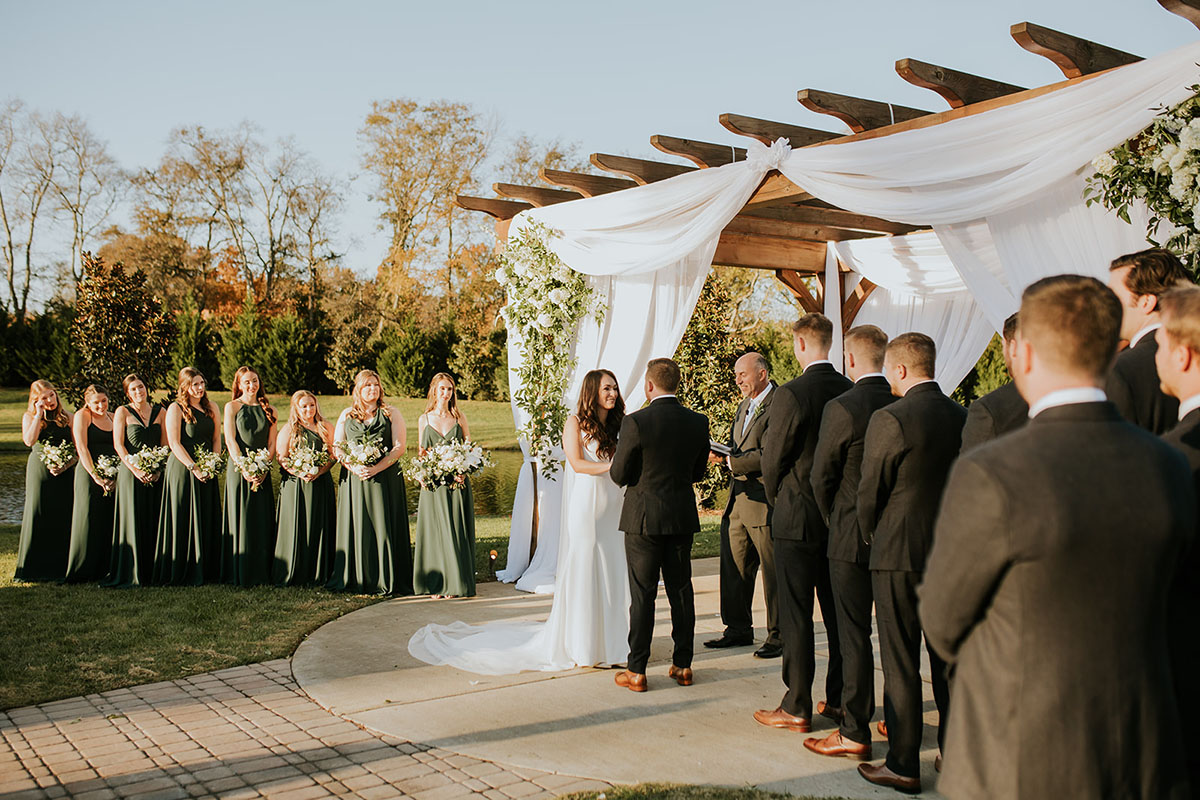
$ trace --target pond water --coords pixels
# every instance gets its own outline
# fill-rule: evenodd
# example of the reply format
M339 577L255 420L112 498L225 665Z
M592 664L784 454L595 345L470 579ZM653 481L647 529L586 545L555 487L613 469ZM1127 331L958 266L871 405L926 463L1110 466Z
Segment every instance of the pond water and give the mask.
M519 451L490 451L495 466L487 469L472 479L472 487L476 514L480 516L510 514L523 458ZM0 452L0 524L20 524L24 503L24 483L28 451L22 452ZM419 494L419 485L406 480L407 498L410 512L416 512Z

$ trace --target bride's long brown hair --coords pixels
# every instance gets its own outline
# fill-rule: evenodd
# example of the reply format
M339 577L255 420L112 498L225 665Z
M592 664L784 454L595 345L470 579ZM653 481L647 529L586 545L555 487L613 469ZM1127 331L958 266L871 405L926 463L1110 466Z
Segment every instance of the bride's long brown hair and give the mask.
M583 379L577 411L577 415L582 433L597 442L597 454L604 459L611 459L615 453L618 435L625 411L625 407L616 376L607 369L590 370ZM600 420L599 390L603 376L609 376L617 386L617 400L613 408L607 412L607 417L602 424Z

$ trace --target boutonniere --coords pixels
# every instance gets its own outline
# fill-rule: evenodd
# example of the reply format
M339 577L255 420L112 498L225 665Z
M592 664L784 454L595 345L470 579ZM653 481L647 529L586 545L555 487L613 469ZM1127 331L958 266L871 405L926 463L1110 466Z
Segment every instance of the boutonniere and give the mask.
M756 419L764 410L764 403L760 403L755 406L751 416L752 419Z

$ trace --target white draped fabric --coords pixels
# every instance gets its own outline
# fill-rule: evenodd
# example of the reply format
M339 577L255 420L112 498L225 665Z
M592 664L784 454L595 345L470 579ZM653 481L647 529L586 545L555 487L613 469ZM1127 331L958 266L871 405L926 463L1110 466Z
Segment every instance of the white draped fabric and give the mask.
M789 150L781 140L769 148L750 141L746 160L615 193L523 212L513 222L514 228L536 219L562 234L549 244L570 268L595 277L599 289L610 298L608 316L600 330L585 322L576 341L577 371L565 402L573 407L583 371L601 366L614 370L633 408L640 402L641 371L648 357L673 353L691 312L722 230L772 168L817 197L847 210L934 228L943 250L931 269L919 259L898 271L896 258L882 259L892 277L877 281L867 258L860 258L865 275L884 288L869 299L857 321L873 321L890 334L916 328L934 336L945 353L938 361L945 387L969 360L986 328L999 329L1027 284L1046 275L1068 272L1102 275L1113 256L1145 247L1143 226L1126 224L1101 209L1084 207L1080 193L1092 159L1147 127L1159 109L1183 101L1200 78L1199 42L1017 103L935 125L875 138ZM946 257L977 308L952 296ZM538 543L558 536L544 516ZM520 555L520 538L514 518L515 555Z

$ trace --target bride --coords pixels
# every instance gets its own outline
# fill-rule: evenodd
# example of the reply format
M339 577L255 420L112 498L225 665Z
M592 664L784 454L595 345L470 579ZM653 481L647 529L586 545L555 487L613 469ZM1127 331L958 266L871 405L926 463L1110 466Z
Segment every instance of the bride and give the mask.
M615 375L607 370L592 370L584 376L577 412L568 418L563 435L563 448L567 458L563 529L564 549L559 558L556 586L550 616L546 622L495 622L475 627L458 621L449 625L429 624L415 633L407 648L414 657L429 664L448 665L479 674L510 674L525 670L558 671L580 666L624 664L628 655L629 608L630 600L623 534L617 529L624 492L611 481L608 474L625 408Z

